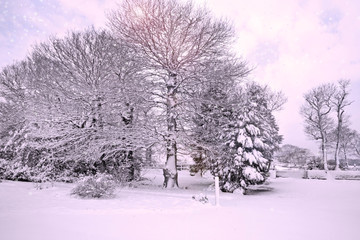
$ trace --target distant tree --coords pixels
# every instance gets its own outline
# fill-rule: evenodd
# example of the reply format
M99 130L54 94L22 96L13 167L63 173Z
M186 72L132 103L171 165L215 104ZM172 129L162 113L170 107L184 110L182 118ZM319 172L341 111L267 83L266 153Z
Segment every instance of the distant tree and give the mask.
M176 0L129 0L123 1L118 10L112 12L109 17L109 23L115 35L125 42L144 58L146 65L146 71L149 76L145 78L151 87L147 90L152 96L155 112L160 114L156 129L157 133L163 137L166 147L166 162L164 170L164 187L171 188L178 185L177 164L177 155L180 136L184 131L185 109L191 105L191 98L195 90L201 89L202 83L209 80L209 73L222 72L223 77L241 78L249 71L245 67L244 63L229 54L229 47L234 38L233 28L226 21L215 20L206 9L196 9L191 2L183 2Z
M274 158L280 162L299 167L304 167L313 157L313 156L310 151L310 150L292 145L288 144L281 146L281 148L277 151L276 152Z
M311 156L313 157L309 158L306 164L307 169L310 170L318 169L322 169L324 168L322 160L322 158L318 156Z
M348 99L349 93L349 89L350 81L348 80L339 80L337 89L335 91L331 99L331 102L333 106L336 113L336 121L337 121L335 133L336 138L335 139L335 170L339 170L340 162L339 156L339 152L341 147L341 143L342 137L341 137L344 126L345 108L351 104Z
M324 164L324 169L328 170L326 149L326 145L328 141L328 135L333 130L334 122L330 115L332 108L331 100L335 92L335 87L331 84L324 84L320 86L312 89L304 95L305 101L301 109L301 113L304 118L305 122L305 133L309 136L315 140L321 140L321 145L322 157Z
M283 105L287 102L287 99L283 93L284 92L277 92L271 91L266 85L264 88L265 95L267 96L267 106L269 110L273 112L282 110Z
M360 157L360 134L358 133L356 133L355 136L353 146L355 153L358 156L356 157Z
M355 152L356 154L356 140L358 133L354 130L350 129L349 127L345 125L342 129L340 133L340 140L339 149L339 153L342 154L343 158L345 162L346 166L348 166L348 160L349 156L354 154Z

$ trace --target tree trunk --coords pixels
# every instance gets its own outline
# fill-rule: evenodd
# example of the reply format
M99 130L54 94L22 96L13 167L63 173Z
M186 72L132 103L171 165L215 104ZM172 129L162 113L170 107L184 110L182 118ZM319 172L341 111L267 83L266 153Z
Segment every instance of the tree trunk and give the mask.
M347 169L349 166L349 165L346 152L344 149L344 159L346 166Z
M336 144L335 155L335 170L339 170L340 169L340 165L339 152L339 143L338 140Z
M177 151L176 132L177 128L175 106L176 108L176 74L170 73L169 76L169 80L167 83L167 126L168 134L167 132L166 150L166 154L167 154L165 167L163 170L164 179L163 188L171 188L178 187L177 159Z
M339 155L340 135L342 128L342 114L339 109L337 112L338 124L338 126L336 130L336 140L335 157L335 170L339 170L340 168L340 162Z
M152 162L152 157L153 153L152 150L152 146L151 146L147 148L146 149L145 155L146 163L148 164L152 164L153 160Z
M134 181L136 178L136 173L137 169L136 168L134 159L133 154L133 150L132 152L131 150L126 153L127 155L126 157L128 162L130 166L129 167L129 172L128 181Z
M132 181L137 179L136 178L138 177L138 170L139 170L135 159L134 157L134 153L132 150L129 150L124 152L124 155L125 153L127 163L129 164L128 181ZM122 111L122 118L123 122L126 126L130 126L133 122L133 109L130 104L129 102L125 103L126 109L123 113Z
M327 159L326 152L325 139L323 136L322 141L322 146L321 144L322 151L322 155L324 166L324 170L327 171L328 171Z
M102 110L102 101L101 97L96 97L92 102L91 116L90 121L90 127L97 128L102 128L103 126L103 121L101 112Z

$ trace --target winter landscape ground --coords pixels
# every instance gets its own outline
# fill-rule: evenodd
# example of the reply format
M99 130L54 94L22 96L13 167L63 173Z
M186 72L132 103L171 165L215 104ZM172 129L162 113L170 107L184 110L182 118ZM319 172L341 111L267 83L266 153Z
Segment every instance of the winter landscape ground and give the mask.
M180 172L180 181L181 189L165 190L161 188L162 179L161 170L148 170L144 176L146 180L130 186L118 188L116 195L110 199L82 199L69 195L74 184L57 183L37 185L32 183L5 181L0 183L0 239L6 240L77 239L173 239L327 239L359 239L360 207L360 181L332 180L313 180L282 178L275 179L244 196L237 194L221 193L219 207L214 206L214 195L211 189L212 179L208 177L190 176L187 171ZM204 204L191 198L202 194L208 197L210 203Z

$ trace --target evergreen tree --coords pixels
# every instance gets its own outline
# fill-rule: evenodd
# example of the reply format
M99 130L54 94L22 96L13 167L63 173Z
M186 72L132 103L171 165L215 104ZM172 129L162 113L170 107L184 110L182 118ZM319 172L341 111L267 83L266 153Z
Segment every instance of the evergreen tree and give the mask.
M206 160L209 163L212 174L219 176L222 191L232 192L237 189L245 189L250 185L263 183L266 179L274 151L277 149L282 139L278 132L278 127L272 113L272 109L268 107L269 98L270 94L266 87L262 87L254 83L250 83L236 94L231 94L219 85L214 88L210 88L204 93L203 98L199 112L194 119L195 127L194 133L197 144L207 150L208 156Z

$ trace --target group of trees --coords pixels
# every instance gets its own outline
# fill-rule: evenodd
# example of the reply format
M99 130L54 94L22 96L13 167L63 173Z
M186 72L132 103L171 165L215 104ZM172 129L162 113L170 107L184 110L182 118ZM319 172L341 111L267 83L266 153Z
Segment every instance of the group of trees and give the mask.
M197 8L190 2L182 2L175 0L125 0L109 15L109 30L97 30L90 28L81 32L72 32L63 38L54 38L33 48L27 59L4 68L0 75L0 132L1 136L0 174L10 179L39 180L53 179L60 180L103 172L128 180L134 179L145 160L147 150L156 143L163 145L166 152L166 162L164 170L164 188L177 186L177 158L179 147L203 154L203 163L220 177L223 190L230 191L264 181L274 152L281 140L273 114L284 102L282 95L271 92L268 88L253 83L243 84L243 79L250 71L243 60L232 53L231 44L236 37L228 21L214 19L205 8Z
M327 153L330 149L334 152L335 168L337 171L340 167L340 156L342 155L346 165L348 156L352 154L358 154L360 136L356 131L350 129L350 124L348 120L348 115L346 115L346 107L350 105L349 94L350 80L339 80L337 84L324 84L310 90L305 96L305 102L301 109L301 113L305 120L305 133L313 139L321 141L322 160L324 165L324 169L328 171Z
M311 153L311 151L305 148L301 148L293 145L288 144L284 144L275 154L275 158L278 162L282 164L286 164L287 167L305 167L309 164L311 164L311 161L314 160L315 156Z
M141 89L134 89L139 83L141 73L138 60L135 53L114 38L107 31L97 31L91 28L83 32L71 33L63 39L53 38L48 42L39 45L34 48L31 55L25 60L3 69L1 76L1 91L4 101L1 106L3 153L12 152L14 160L21 168L28 167L32 169L20 171L24 179L34 176L44 179L49 178L66 177L100 171L105 171L117 175L126 167L134 179L137 150L141 148L138 144L145 128L141 127L143 119L141 109L143 100L135 93Z

